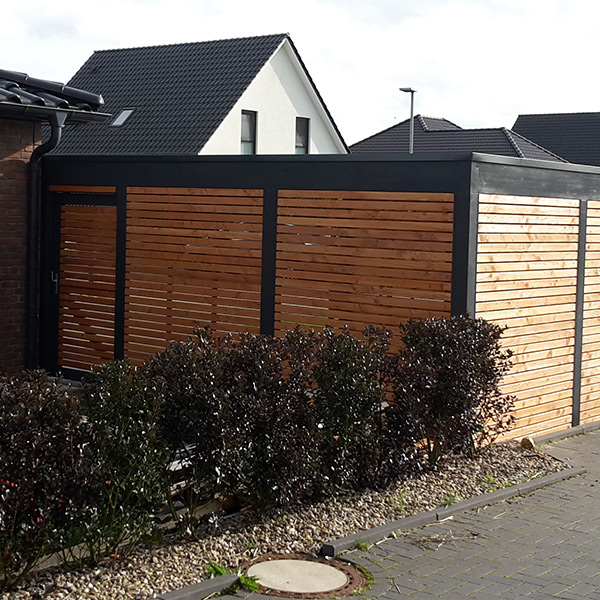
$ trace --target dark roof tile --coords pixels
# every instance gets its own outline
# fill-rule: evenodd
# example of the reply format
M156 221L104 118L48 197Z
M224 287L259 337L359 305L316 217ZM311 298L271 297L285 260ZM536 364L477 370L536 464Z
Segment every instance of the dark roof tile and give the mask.
M519 115L513 127L514 131L518 133L563 157L572 163L600 166L600 112L589 112L585 113L531 114Z
M71 118L75 121L84 121L92 119L105 118L109 116L98 112L103 106L103 100L102 96L56 82L33 78L24 73L0 69L0 116L44 121L53 112L59 111L63 112L68 111Z
M69 82L70 85L91 89L100 89L106 100L106 109L116 116L125 108L136 108L123 127L111 127L109 122L66 132L57 153L66 154L196 154L200 151L262 67L288 37L287 33L263 36L203 42L98 51L94 53Z
M473 152L560 162L567 161L521 136L505 128L463 129L444 119L433 119L416 114L414 136L414 153L437 153L435 154ZM408 153L410 119L407 120L357 143L350 147L352 154L394 152Z

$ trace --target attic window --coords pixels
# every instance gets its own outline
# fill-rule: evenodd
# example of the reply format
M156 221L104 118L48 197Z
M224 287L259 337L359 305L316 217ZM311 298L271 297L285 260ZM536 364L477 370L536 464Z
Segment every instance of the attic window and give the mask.
M110 126L114 127L118 127L123 125L131 115L135 109L123 109L110 125Z
M296 131L295 154L309 154L309 118L297 117L296 120Z

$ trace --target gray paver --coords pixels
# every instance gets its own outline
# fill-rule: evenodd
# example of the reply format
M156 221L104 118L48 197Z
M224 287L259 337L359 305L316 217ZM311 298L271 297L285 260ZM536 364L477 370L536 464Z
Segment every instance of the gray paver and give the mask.
M451 520L442 523L438 522L410 530L401 538L379 542L372 550L373 563L385 566L385 571L378 570L376 584L384 583L379 578L386 578L389 584L388 591L383 595L372 594L368 589L364 596L395 600L406 599L425 600L430 598L488 600L499 598L560 598L576 600L600 600L600 434L599 429L575 437L562 439L548 446L570 464L587 469L583 474L496 504L455 514ZM352 561L354 552L345 555Z

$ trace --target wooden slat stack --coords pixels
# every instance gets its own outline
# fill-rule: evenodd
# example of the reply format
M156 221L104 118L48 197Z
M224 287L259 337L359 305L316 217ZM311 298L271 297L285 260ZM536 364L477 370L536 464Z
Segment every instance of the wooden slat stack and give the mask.
M581 406L580 418L582 425L600 419L600 201L589 201L588 207L586 247L584 313L583 326L582 351Z
M480 195L476 315L508 327L503 337L504 344L514 351L513 368L505 380L503 392L517 395L515 410L516 421L510 437L544 433L562 429L570 425L572 413L574 344L576 298L579 200L487 195Z
M89 370L93 364L100 364L113 359L114 344L116 232L116 207L106 206L64 205L61 209L61 235L60 258L59 367Z
M281 333L299 324L308 327L336 326L347 324L353 333L358 333L369 324L390 328L411 317L450 316L452 264L453 195L393 192L314 191L279 191L276 295L276 333Z
M248 331L258 333L260 326L260 308L263 198L261 190L226 189L146 188L128 188L125 326L125 354L134 362L139 362L165 347L169 341L186 339L196 326L210 325L217 333Z

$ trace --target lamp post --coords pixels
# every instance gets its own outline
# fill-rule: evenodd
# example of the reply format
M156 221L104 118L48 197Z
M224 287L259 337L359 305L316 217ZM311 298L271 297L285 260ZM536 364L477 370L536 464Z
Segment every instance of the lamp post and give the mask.
M410 105L410 118L409 141L409 154L413 154L414 144L414 121L413 117L414 103L414 94L417 91L409 87L400 88L400 91L410 93L411 104Z

